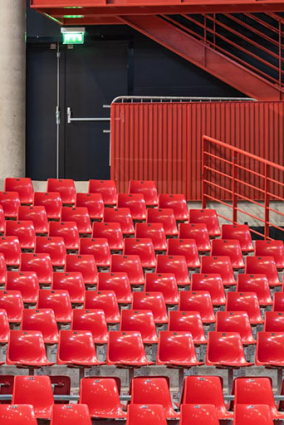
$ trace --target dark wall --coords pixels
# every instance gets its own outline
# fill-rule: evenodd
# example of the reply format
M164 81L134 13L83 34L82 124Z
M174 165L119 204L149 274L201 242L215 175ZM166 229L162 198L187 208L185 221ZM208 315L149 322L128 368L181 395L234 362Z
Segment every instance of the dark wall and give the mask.
M60 140L60 175L78 180L86 180L90 178L109 178L109 135L102 131L108 128L108 123L77 123L67 124L66 119L67 106L71 107L75 117L98 116L109 116L109 110L102 108L103 104L109 104L117 95L196 96L223 96L230 97L243 96L239 92L159 45L126 26L86 27L86 41L84 46L75 46L71 50L60 44L60 101L61 117ZM27 177L43 180L56 175L56 128L55 119L56 97L56 52L54 43L61 42L60 28L56 23L28 8L27 14Z

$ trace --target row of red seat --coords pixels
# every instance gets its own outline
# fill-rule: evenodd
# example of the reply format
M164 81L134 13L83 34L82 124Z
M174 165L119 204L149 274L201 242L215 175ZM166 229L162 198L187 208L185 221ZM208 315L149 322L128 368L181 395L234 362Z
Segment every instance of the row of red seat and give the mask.
M274 420L284 420L283 403L282 401L277 408L274 399L271 379L266 377L248 377L236 378L233 383L232 393L235 399L227 407L224 401L222 379L217 376L187 376L184 381L180 402L173 406L170 394L169 379L165 377L138 377L132 379L129 390L130 398L127 411L120 401L120 379L112 377L84 377L80 382L79 403L87 406L88 416L94 419L124 419L135 413L135 409L131 412L133 406L140 410L142 406L146 407L151 405L160 406L159 414L154 415L155 422L150 422L151 424L160 423L164 425L166 421L159 422L161 416L165 419L180 419L181 423L201 425L218 425L220 420L232 420L240 406L263 406L265 415ZM52 388L52 380L47 376L18 376L14 378L7 375L6 379L11 383L8 391L12 396L12 405L28 405L32 406L36 419L51 419L54 407L62 412L69 406L71 410L79 405L62 404L55 404ZM248 410L247 415L248 422L242 422L243 425L252 424L258 425L262 422L250 422L250 414ZM65 393L70 395L70 386ZM56 377L56 381L60 382L60 377ZM133 425L141 422L135 422L133 417ZM281 393L283 395L283 383ZM141 419L147 419L142 415Z

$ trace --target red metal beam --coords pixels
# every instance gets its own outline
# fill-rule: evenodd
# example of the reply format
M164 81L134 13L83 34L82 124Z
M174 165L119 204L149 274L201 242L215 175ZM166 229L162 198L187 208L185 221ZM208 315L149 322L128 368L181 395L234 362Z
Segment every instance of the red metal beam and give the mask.
M206 44L200 41L171 24L160 17L156 16L147 16L145 17L134 16L130 17L121 17L121 21L152 39L185 59L201 68L245 94L259 100L280 100L284 97L281 89L260 76L215 50Z

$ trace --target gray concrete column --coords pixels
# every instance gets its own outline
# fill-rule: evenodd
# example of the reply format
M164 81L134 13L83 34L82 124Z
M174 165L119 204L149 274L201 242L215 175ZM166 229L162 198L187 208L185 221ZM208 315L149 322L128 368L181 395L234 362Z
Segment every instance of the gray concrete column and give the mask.
M0 181L1 187L5 176L17 177L21 177L25 175L25 110L26 98L25 94L26 88L26 17L25 0L0 0L0 104Z

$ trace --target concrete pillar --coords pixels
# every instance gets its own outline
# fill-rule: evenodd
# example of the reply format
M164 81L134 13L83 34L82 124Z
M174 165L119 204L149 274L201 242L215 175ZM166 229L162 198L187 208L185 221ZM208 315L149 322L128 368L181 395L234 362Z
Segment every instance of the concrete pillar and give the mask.
M6 176L17 177L21 177L25 176L25 113L26 69L26 17L25 0L0 0L0 183L1 187Z

